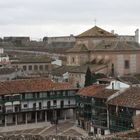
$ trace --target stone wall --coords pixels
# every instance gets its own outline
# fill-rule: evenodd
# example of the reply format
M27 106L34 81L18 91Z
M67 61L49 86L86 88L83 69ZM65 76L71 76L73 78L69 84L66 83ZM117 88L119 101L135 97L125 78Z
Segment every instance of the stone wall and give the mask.
M140 127L140 114L139 114L133 117L134 128L136 129L139 129Z
M111 137L104 137L100 138L94 137L85 137L87 138L83 137L78 137L62 136L43 136L45 137L38 135L9 135L9 136L7 135L3 136L5 135L1 135L0 138L0 140L139 140L137 139L131 138L127 138Z

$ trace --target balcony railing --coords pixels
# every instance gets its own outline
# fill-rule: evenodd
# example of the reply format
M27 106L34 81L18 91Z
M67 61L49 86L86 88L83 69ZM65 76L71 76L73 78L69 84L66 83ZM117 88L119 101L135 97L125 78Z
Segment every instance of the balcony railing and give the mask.
M117 115L111 115L109 116L111 120L121 120L124 121L122 120L132 121L132 116L131 116L124 114L119 114Z
M104 104L95 103L93 104L92 102L92 107L96 108L100 108L107 109L107 106Z
M112 131L116 131L117 132L129 130L133 128L132 123L132 117L125 114L125 115L120 114L116 116L114 115L110 115L109 119L110 117L110 128Z
M71 95L67 96L59 95L56 96L52 95L54 96L42 97L31 97L17 98L4 99L0 99L0 103L5 104L3 103L8 102L21 101L31 101L42 100L46 100L44 99L48 100L59 99L74 98L75 98L75 95Z
M95 120L103 120L101 121L107 120L107 114L103 114L105 115L92 115L92 119Z
M110 125L110 130L114 132L119 132L126 131L132 129L131 125L129 126L124 126L114 125Z
M39 111L43 110L47 110L60 109L64 109L75 108L76 106L76 104L72 104L70 105L65 105L63 106L59 105L55 106L51 106L47 107L48 106L43 107L39 108L41 107L26 108L21 108L18 110L13 110L11 109L6 111L5 109L2 113L6 113L6 114L11 113L24 112L33 111L37 111L41 110Z
M4 99L0 99L0 103L3 104L6 102L10 102L19 101L29 101L32 100L30 101L35 100L33 101L40 100L46 100L44 99L48 100L59 99L74 98L75 98L75 95L71 95L67 96L59 95L56 96L52 95L54 96L40 97L27 97L21 98L23 97L19 98L14 98Z

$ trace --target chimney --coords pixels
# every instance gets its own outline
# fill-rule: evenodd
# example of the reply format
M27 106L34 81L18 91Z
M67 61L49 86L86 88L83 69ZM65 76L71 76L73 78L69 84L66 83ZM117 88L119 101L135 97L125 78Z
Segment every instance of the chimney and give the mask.
M139 42L139 29L136 29L135 34L135 40L138 44Z
M114 90L114 82L112 82L112 90Z
M112 32L110 33L115 34L115 31L113 30L110 31Z

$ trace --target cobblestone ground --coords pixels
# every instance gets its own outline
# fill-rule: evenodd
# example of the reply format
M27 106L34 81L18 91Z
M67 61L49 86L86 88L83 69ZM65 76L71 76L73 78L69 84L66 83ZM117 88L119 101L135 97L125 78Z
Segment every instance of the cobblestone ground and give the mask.
M44 127L29 129L21 130L11 131L5 132L1 132L0 134L4 135L15 134L26 134L39 135L43 136L54 135L75 136L87 136L87 133L83 130L82 129L77 127L74 123L70 121L65 121L67 122L62 122L56 125L53 125L49 127Z

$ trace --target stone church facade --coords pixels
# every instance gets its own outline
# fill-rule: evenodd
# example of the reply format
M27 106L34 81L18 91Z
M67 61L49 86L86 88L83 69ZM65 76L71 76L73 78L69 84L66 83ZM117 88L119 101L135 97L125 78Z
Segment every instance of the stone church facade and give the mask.
M99 65L107 65L108 69L106 73L104 74L112 74L116 76L121 76L131 74L136 74L140 73L140 62L139 64L140 56L140 47L138 42L139 34L139 30L137 29L134 36L120 36L113 33L111 33L100 28L96 26L92 28L77 36L76 38L76 42L75 47L67 51L67 65L72 66L79 66L87 64L87 63Z

